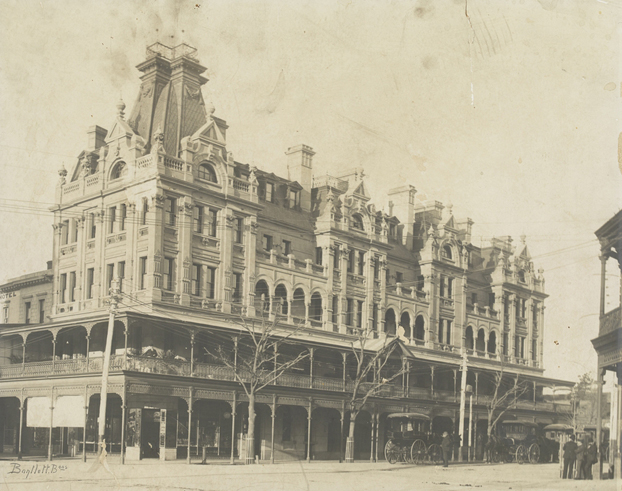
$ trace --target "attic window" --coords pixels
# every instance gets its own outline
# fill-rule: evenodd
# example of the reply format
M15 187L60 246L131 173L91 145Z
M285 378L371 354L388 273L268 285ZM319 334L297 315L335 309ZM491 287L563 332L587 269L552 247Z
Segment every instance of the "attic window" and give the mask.
M452 250L450 246L448 245L444 245L441 251L441 257L448 260L452 260L453 259Z
M354 229L362 231L364 231L364 226L363 221L361 215L357 214L355 214L351 216L350 226Z
M119 179L125 176L126 176L128 171L126 163L122 161L119 161L114 167L111 173L111 180L114 180Z
M217 183L217 179L216 174L214 169L211 165L204 163L199 166L198 171L198 175L199 179L202 179L210 182Z

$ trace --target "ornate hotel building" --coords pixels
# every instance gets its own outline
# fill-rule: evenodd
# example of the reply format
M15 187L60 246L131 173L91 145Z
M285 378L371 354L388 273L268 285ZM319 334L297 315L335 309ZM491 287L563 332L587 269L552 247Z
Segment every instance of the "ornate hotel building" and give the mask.
M120 101L116 120L106 129L95 125L89 130L87 144L70 170L61 169L53 212L53 266L38 292L18 295L28 283L14 280L0 287L0 309L15 311L17 317L0 330L0 415L3 453L62 455L94 452L111 288L118 277L122 294L115 314L106 417L107 448L127 460L146 458L175 459L202 455L232 459L239 456L248 413L247 399L230 370L209 354L216 345L234 348L241 321L275 320L282 331L296 331L281 357L306 352L308 357L257 395L255 453L261 459L341 459L353 367L352 345L362 331L379 340L398 337L407 372L371 396L357 420L355 458L382 459L387 413L406 411L422 413L430 417L434 433L458 428L462 355L467 357L467 382L474 389L475 446L480 445L487 426L486 406L494 390L493 374L499 370L530 385L528 390L504 417L509 420L555 423L565 408L546 400L543 388L573 384L543 377L544 277L534 266L524 239L516 246L510 237L495 238L484 248L471 244L472 219L459 220L437 200L418 201L415 187L406 185L390 190L387 209L375 205L360 168L314 177L312 148L303 144L287 149L287 178L237 161L227 143L227 124L203 98L201 88L207 81L194 49L184 44L171 48L155 43L139 67L141 83L137 99L128 117ZM45 315L38 316L39 298L45 298ZM23 316L28 301L36 320Z

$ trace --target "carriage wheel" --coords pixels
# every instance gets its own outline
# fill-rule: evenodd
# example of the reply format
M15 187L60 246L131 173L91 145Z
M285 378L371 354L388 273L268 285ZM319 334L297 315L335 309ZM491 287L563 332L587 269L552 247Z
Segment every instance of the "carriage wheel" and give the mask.
M436 464L440 464L443 462L442 449L440 445L438 444L431 444L428 448L427 454L430 461Z
M522 464L527 462L528 460L528 454L527 450L525 446L521 444L516 448L515 455L515 459L517 463Z
M389 440L385 446L384 452L386 461L387 461L391 464L397 463L400 458L401 449L394 444L392 440Z
M528 455L528 459L531 464L534 464L539 463L540 455L540 448L538 444L534 442L529 448Z
M426 450L426 446L423 440L418 439L413 442L410 451L410 459L412 463L418 464L422 464L424 461L427 453Z

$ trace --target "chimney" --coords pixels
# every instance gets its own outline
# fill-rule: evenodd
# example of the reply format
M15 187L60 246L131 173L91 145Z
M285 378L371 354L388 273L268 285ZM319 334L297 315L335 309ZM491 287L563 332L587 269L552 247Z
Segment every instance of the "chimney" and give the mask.
M288 148L286 153L288 161L288 179L291 181L297 181L302 187L300 199L301 209L307 212L311 212L312 165L312 158L315 153L311 147L303 144Z
M413 244L413 227L415 220L414 206L416 190L414 186L410 185L403 186L391 189L388 193L390 200L390 213L394 214L400 221L404 225L404 229L402 237L403 244L412 250Z
M97 151L101 146L105 145L105 138L107 134L107 130L99 126L95 125L89 128L87 132L88 138L88 144L87 149L91 151Z

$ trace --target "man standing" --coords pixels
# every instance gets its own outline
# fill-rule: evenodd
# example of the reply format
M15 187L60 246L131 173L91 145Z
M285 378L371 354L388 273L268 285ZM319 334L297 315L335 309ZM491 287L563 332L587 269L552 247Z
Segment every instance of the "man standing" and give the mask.
M443 467L448 467L448 464L453 443L452 439L446 430L443 434L443 438L441 444L442 451L443 455Z
M564 444L563 449L563 455L564 463L563 474L562 479L573 479L573 471L576 454L577 445L576 444L574 435L571 435L569 441Z
M592 470L592 465L598 462L598 453L596 445L594 441L590 440L587 446L586 453L585 472L584 470L585 479L593 480Z
M586 454L585 451L585 447L582 441L577 441L577 447L575 455L576 461L576 479L580 480L584 479L584 466Z

